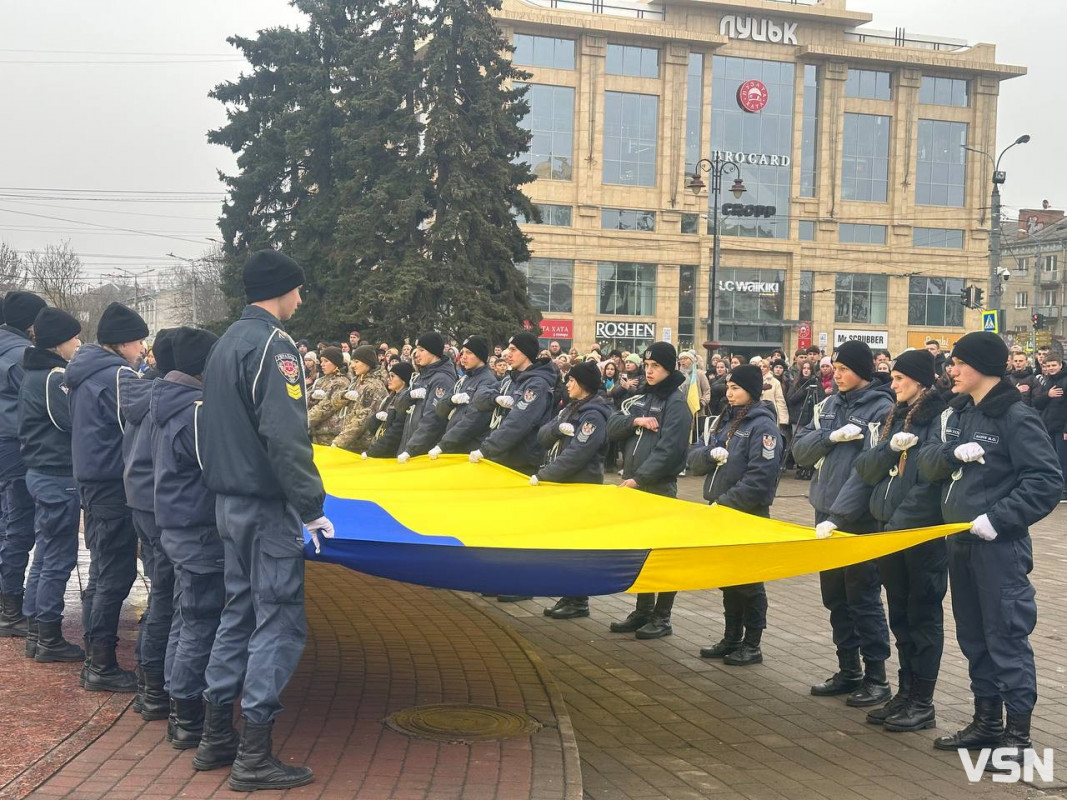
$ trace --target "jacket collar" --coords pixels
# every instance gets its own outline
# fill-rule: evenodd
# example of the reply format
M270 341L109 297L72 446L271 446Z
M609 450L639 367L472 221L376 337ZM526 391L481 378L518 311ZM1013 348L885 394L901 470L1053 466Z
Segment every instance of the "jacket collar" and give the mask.
M994 418L1003 417L1014 404L1022 402L1019 391L1008 381L1003 378L989 391L980 404L973 404L973 399L968 397L963 406L964 410L969 404L986 416Z
M912 426L925 426L941 415L947 406L946 402L937 391L929 391L921 401L921 405L912 419ZM896 407L895 419L903 421L909 411L909 405L899 402Z
M638 394L650 394L665 397L669 396L670 392L679 389L681 385L687 381L687 376L678 370L674 370L667 378L654 386L647 383L642 384L637 391Z
M275 327L285 330L283 323L275 316L261 307L249 304L245 306L241 315L241 319L257 319L268 323Z
M50 370L57 367L61 368L65 368L68 362L57 354L47 349L31 346L24 351L23 358L23 367L27 370Z
M0 330L10 333L28 341L31 339L27 331L22 330L5 323L5 324L0 325Z

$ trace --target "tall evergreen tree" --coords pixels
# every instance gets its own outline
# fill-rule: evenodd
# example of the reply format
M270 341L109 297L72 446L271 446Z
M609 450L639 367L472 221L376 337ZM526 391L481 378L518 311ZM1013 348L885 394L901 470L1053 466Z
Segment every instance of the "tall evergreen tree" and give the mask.
M500 9L500 0L437 0L432 12L428 42L425 47L426 130L423 157L434 179L433 220L425 238L433 270L427 282L438 299L435 313L426 322L451 333L482 332L499 343L527 322L537 323L541 316L528 302L525 278L514 265L529 259L528 240L515 222L513 208L530 218L534 212L521 187L534 179L527 165L514 162L529 147L529 133L519 125L529 108L523 97L526 88L509 88L509 81L529 77L513 68L508 53L512 50L489 12Z

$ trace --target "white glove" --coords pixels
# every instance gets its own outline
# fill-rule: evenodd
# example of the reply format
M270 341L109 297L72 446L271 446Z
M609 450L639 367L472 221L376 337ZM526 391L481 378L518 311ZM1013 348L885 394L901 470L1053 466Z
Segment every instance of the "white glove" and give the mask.
M405 464L410 458L410 454L406 451L400 453L397 457L397 462L400 464Z
M344 395L345 399L349 401L355 401L359 399L359 392L356 390L348 390Z
M469 455L469 459L470 463L477 463L482 459L483 455L480 450L473 450Z
M383 422L387 420L388 416L388 411L380 411L375 414L376 419Z
M833 531L837 529L837 525L830 521L824 521L815 526L816 539L825 539L830 537Z
M366 461L369 457L367 452L362 452L361 455L361 459Z
M901 452L906 451L918 443L918 437L914 434L902 431L893 435L890 440L890 449L897 452Z
M306 527L312 539L315 549L316 554L321 553L321 546L319 534L326 538L334 538L335 532L332 522L324 515L311 522L306 523Z
M321 400L326 397L326 393L323 389L314 390L311 394L311 398L314 400Z
M956 459L965 463L977 462L981 464L985 464L984 457L984 448L976 442L967 442L956 447L953 452Z
M426 388L420 388L411 389L409 392L409 397L415 400L424 399L427 394Z
M469 394L465 392L454 394L451 398L451 403L454 405L464 405L470 403L470 398Z
M977 536L984 541L992 541L999 535L986 514L982 514L974 520L971 525L971 533Z
M442 454L442 450L439 446L435 446L429 450L428 455L431 460L436 460L438 456Z
M833 443L840 443L858 440L863 438L863 433L861 428L854 424L850 423L830 433L829 440Z
M561 434L567 436L574 436L575 430L573 424L564 422L559 424L558 429Z
M729 456L729 452L727 449L720 447L714 447L708 454L708 458L720 465L721 465L727 461Z
M539 485L539 481L536 475L532 475L530 476L530 480L529 482L531 486L537 486Z
M514 398L509 395L500 395L495 398L495 402L501 407L505 409L511 409L514 404Z

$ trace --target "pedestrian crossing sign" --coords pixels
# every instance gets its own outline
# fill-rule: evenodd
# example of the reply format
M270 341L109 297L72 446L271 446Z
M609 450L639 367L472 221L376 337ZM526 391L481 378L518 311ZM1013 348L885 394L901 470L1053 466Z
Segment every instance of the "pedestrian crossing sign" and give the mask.
M996 311L984 311L982 314L982 329L984 332L999 333L998 324L998 316Z

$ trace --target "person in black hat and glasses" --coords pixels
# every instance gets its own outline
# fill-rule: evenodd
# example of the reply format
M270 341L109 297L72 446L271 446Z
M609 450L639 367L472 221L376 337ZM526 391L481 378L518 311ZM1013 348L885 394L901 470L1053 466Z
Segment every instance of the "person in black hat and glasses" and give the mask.
M959 732L935 739L936 749L1015 748L1014 760L1022 765L1030 742L1031 715L1037 699L1036 669L1029 638L1037 619L1036 592L1027 577L1034 563L1029 528L1055 509L1064 483L1058 460L1038 413L1021 401L1020 394L1004 376L1008 350L1002 339L993 333L973 332L962 337L953 348L948 369L956 397L941 418L937 435L922 446L917 459L923 477L940 485L941 513L946 523L970 523L970 530L948 538L948 567L958 644L967 660L975 708L973 721ZM992 759L985 769L994 770Z
M638 388L636 394L623 401L620 410L609 419L608 436L618 443L623 454L623 488L635 489L669 497L677 497L677 476L685 468L692 414L680 389L687 377L677 369L677 352L669 342L656 342L643 354L645 382ZM676 592L665 592L660 594L644 593L638 595L636 609L623 621L610 624L612 632L635 632L636 638L649 639L670 635L673 631L670 622Z
M547 451L546 463L530 478L531 485L536 486L542 482L603 484L607 446L607 423L613 411L613 405L600 393L603 378L595 362L587 361L575 365L568 374L566 385L569 402L556 416L541 427L538 433L539 442ZM589 616L588 596L564 596L552 607L544 610L545 616L556 619L571 619Z
M0 638L26 636L28 624L23 612L24 582L29 553L34 545L34 503L26 487L26 468L21 456L17 425L19 391L23 377L23 359L25 351L31 346L31 332L36 316L46 305L45 301L32 292L12 291L4 297L2 305L5 322L0 328Z
M417 340L412 359L419 371L411 383L408 396L412 402L406 420L397 458L398 463L406 463L411 456L427 454L438 442L447 424L447 417L439 417L436 412L438 405L452 395L457 378L455 367L450 358L445 357L445 341L437 331L422 334Z
M799 467L815 467L816 473L809 491L809 501L815 510L816 536L829 537L838 524L830 518L832 507L852 474L854 462L871 436L871 424L883 421L894 404L894 396L884 375L876 375L873 354L865 342L845 341L832 356L833 378L839 392L826 397L815 409L812 420L795 435L791 450ZM883 704L891 693L885 674L885 662L889 655L889 634L881 599L881 586L875 561L820 572L822 602L829 611L833 640L837 650L839 670L825 681L810 687L815 696L847 695L846 704L858 707ZM866 511L868 497L851 492L849 497L861 510L847 528L850 533L870 533L879 530L878 522Z
M256 251L244 266L243 277L248 306L214 346L203 371L203 406L199 421L199 448L205 485L216 494L215 519L224 547L226 602L205 673L205 720L202 738L193 764L196 769L212 769L232 764L228 785L234 790L281 789L304 785L314 780L310 768L285 765L271 754L271 729L281 708L280 695L295 669L305 645L303 526L310 532L316 551L321 547L320 535L332 539L334 527L323 511L325 494L308 435L306 398L302 363L297 347L282 326L300 307L304 272L293 260L274 250ZM238 749L232 722L233 704L242 695L243 730Z

